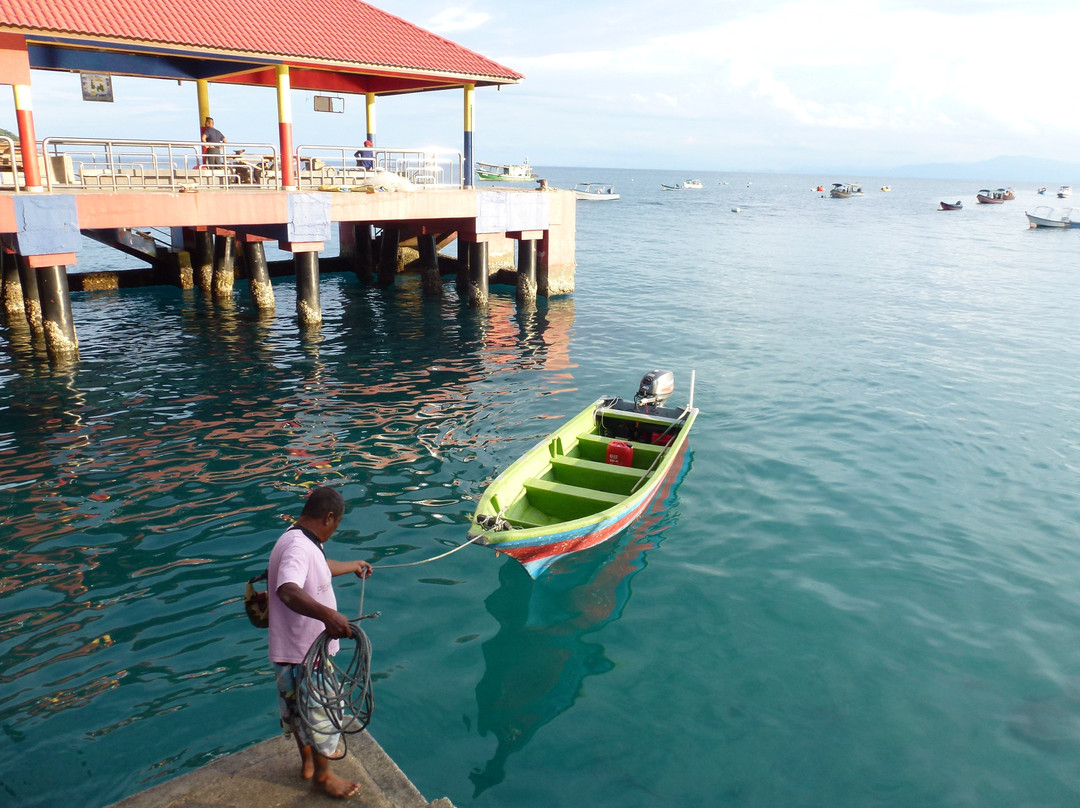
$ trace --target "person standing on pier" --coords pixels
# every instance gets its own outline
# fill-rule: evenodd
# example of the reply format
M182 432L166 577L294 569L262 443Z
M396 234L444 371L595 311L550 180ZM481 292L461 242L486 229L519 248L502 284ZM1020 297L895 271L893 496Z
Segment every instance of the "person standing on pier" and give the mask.
M202 142L214 144L224 144L227 140L223 133L214 126L214 119L211 117L206 117L201 137ZM206 161L207 165L224 165L224 160L223 156L224 146L205 146L204 153L208 156Z
M302 763L301 777L313 780L314 787L333 797L347 798L357 794L360 786L330 772L330 761L338 758L339 734L324 735L311 732L300 716L296 692L301 664L312 644L324 630L335 640L329 646L330 654L337 653L337 638L351 636L349 619L338 610L331 578L351 573L361 578L369 577L373 568L365 561L328 561L323 546L335 532L343 517L345 502L340 493L331 487L318 487L309 494L299 519L279 537L272 551L268 568L269 622L269 655L275 669L282 728L295 736Z

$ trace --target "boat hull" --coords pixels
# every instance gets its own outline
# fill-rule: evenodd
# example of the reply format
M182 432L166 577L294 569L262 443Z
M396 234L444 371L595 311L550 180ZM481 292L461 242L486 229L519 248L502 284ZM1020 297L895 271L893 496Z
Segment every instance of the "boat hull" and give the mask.
M681 466L687 448L688 434L697 414L696 408L681 410L670 444L653 446L632 441L628 442L641 457L638 464L650 467L637 469L642 482L623 496L598 492L609 499L608 508L559 521L556 515L549 524L513 527L494 531L482 528L484 519L504 514L512 522L516 519L511 514L528 500L528 480L536 484L556 475L555 467L564 463L590 465L592 471L604 476L604 464L582 458L582 442L592 446L613 439L599 433L595 413L614 414L618 420L633 422L636 415L604 409L602 399L595 402L538 444L508 468L488 487L477 506L475 523L468 533L496 551L510 556L520 563L532 578L540 576L549 566L564 556L582 551L607 541L628 528L644 513L658 493ZM607 471L629 478L635 468L606 466ZM652 422L645 413L650 428L660 429L664 422ZM557 482L551 487L581 492L580 488L566 487Z

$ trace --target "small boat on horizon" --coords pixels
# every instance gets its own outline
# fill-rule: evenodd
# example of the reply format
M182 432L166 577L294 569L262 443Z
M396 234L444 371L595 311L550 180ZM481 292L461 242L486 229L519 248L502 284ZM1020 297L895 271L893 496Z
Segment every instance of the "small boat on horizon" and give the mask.
M1036 193L1040 195L1045 195L1046 191L1047 191L1046 187L1039 187L1041 188L1037 189Z
M476 506L469 538L517 560L534 580L560 557L598 545L622 532L643 514L669 478L678 472L688 445L688 435L699 412L693 405L693 374L688 404L681 408L665 405L674 389L674 375L668 371L652 371L644 376L632 401L609 395L595 401L512 463L487 487Z
M672 185L662 184L662 188L666 190L690 190L703 189L703 184L700 180L694 179L690 179L683 182Z
M620 195L614 192L614 188L612 184L599 183L579 183L574 187L575 199L589 201L612 201L620 199Z
M1080 215L1076 215L1076 208L1062 208L1056 209L1048 205L1042 205L1034 208L1033 212L1024 212L1029 222L1029 228L1054 228L1058 229L1069 228L1080 228Z
M1057 193L1058 198L1070 198L1072 191L1071 186L1065 185L1061 185Z
M830 198L848 198L863 195L863 191L860 185L856 184L833 183L830 193Z
M941 210L961 210L963 207L961 199L956 201L958 202L952 203L948 203L941 200L940 205Z

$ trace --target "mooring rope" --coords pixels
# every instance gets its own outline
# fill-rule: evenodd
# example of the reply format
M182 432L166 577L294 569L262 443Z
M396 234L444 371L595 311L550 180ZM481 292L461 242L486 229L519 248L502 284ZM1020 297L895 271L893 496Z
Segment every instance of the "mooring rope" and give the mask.
M297 687L297 705L301 720L311 736L340 734L345 746L342 756L347 753L347 736L363 731L369 724L374 707L374 700L370 677L371 643L358 622L366 617L349 623L352 638L342 638L341 644L350 639L356 641L351 658L344 667L332 661L328 650L331 640L327 632L323 631L312 644L301 664Z
M332 661L328 649L332 639L325 630L313 642L300 666L300 672L297 684L297 703L301 721L312 735L326 735L340 733L347 753L347 736L363 731L370 721L374 706L370 677L371 644L359 621L379 617L381 612L363 615L367 577L361 579L359 618L349 623L352 638L342 638L342 644L349 639L355 640L352 657L344 668ZM377 565L377 569L409 567L429 563L446 557L481 539L496 528L484 531L462 544L444 553L415 562L387 565ZM495 518L501 522L502 511Z

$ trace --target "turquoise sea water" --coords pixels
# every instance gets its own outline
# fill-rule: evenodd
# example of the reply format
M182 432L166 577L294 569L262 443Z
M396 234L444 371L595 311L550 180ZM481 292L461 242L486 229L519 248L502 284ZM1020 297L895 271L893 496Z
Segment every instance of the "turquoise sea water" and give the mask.
M101 806L275 734L277 720L264 636L246 622L238 597L312 484L339 484L352 504L329 555L388 564L424 560L463 541L473 500L502 466L601 393L631 395L646 370L673 369L681 404L695 369L698 419L684 476L664 504L621 538L558 564L539 581L479 546L428 565L377 571L363 591L376 677L373 734L429 799L447 795L461 808L557 806L1001 806L1075 806L1080 798L1080 555L1077 484L1080 467L1080 232L1029 230L1022 211L1045 201L1026 185L1005 206L976 206L974 191L1003 181L868 181L864 198L825 200L812 188L860 178L703 174L704 191L662 192L687 172L558 169L544 172L553 185L614 181L621 201L578 204L577 292L519 314L510 289L497 287L487 314L460 307L450 282L443 302L425 301L412 277L386 292L359 286L350 274L323 278L324 325L316 336L297 332L292 283L276 281L277 317L256 320L240 284L231 311L172 288L75 295L74 315L82 352L78 366L51 369L24 330L0 327L0 803ZM339 579L339 603L348 614L360 609L361 584ZM938 201L960 198L965 211L937 212Z

